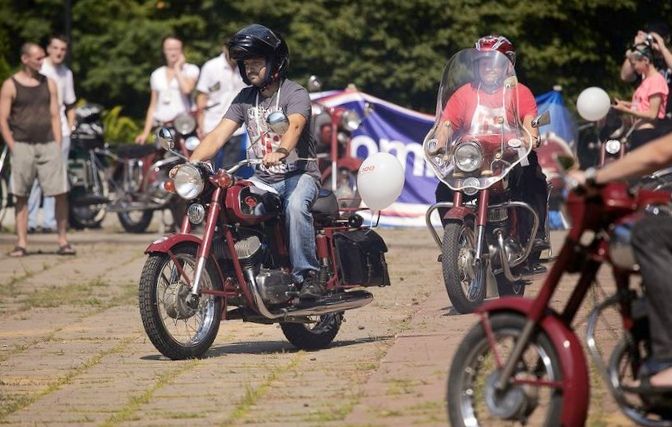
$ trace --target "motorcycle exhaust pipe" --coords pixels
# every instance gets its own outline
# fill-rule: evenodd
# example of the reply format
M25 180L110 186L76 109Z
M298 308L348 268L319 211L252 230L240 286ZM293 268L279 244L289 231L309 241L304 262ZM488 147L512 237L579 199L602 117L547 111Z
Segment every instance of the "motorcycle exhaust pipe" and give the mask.
M314 316L344 311L361 307L370 303L373 299L373 295L366 291L353 291L346 293L347 299L327 303L313 307L302 309L283 309L277 313L271 312L265 305L260 295L252 269L245 269L245 274L249 284L256 305L260 314L269 319L274 320L278 319L287 320L295 317Z

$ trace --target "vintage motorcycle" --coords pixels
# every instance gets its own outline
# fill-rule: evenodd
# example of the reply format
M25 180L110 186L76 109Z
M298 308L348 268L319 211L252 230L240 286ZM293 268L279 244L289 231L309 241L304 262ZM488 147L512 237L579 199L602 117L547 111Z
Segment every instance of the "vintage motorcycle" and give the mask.
M350 142L352 138L352 133L360 127L362 119L356 111L341 107L330 107L318 101L312 100L312 120L311 127L317 148L318 165L321 172L322 187L331 190L336 196L340 207L354 209L360 207L361 199L357 187L357 173L362 163L362 160L350 154ZM309 91L316 92L322 89L321 81L315 76L310 76L308 83Z
M145 251L148 255L139 284L139 308L145 331L156 348L164 355L172 359L200 357L206 352L216 337L221 320L237 319L266 324L278 323L287 339L300 349L317 349L327 347L338 333L345 311L371 303L372 293L354 287L387 286L390 282L384 255L387 249L383 239L373 230L362 226L362 217L354 213L345 218L340 215L337 200L333 193L323 190L312 209L316 232L315 237L320 270L318 276L328 290L324 297L313 302L299 301L297 287L292 280L288 249L280 198L270 187L233 176L237 169L244 165L259 164L259 160L244 160L228 170L212 170L209 163L183 163L175 167L166 186L190 203L179 232L153 242ZM173 146L171 133L162 128L159 139L171 151ZM190 233L192 225L203 224L203 234L199 236Z
M437 121L424 139L425 157L439 179L455 192L453 202L440 202L431 206L426 213L426 223L442 253L440 257L446 290L455 310L460 313L472 312L489 295L523 295L525 288L524 275L518 270L526 261L533 248L534 239L522 235L535 237L539 222L538 214L525 202L512 200L507 177L515 166L525 162L533 146L533 138L518 120L517 81L513 67L508 67L502 78L501 95L496 96L496 107L482 105L478 75L473 65L482 53L474 49L467 49L459 52L450 59L444 70L437 101ZM441 141L444 126L441 116L450 97L461 88L469 86L479 89L473 91L474 115L466 120L462 129L457 129ZM441 240L429 218L436 209L441 209L444 234ZM533 224L528 233L521 233L520 215L530 215ZM550 123L550 115L546 113L534 119L532 126L537 127ZM496 51L491 53L504 63L509 63L504 55Z
M573 225L555 262L535 299L508 298L487 302L477 309L480 321L470 330L457 349L450 370L447 391L447 404L450 421L455 426L491 425L505 422L535 425L582 426L586 420L590 395L588 366L579 339L573 330L572 323L596 279L597 272L604 263L611 266L616 287L614 294L595 305L588 317L586 337L586 345L601 376L622 412L636 423L647 426L672 426L672 401L656 395L639 395L623 388L624 382L637 380L640 369L651 352L645 297L639 289L630 288L630 280L638 271L630 241L632 224L643 215L670 215L670 193L642 189L635 191L623 183L614 183L589 196L580 192L569 193L566 206ZM595 338L600 319L609 324L605 317L608 309L620 314L619 326L622 330L620 340L613 329L611 343L615 345L607 359ZM550 308L551 300L564 273L579 273L578 280L562 312Z

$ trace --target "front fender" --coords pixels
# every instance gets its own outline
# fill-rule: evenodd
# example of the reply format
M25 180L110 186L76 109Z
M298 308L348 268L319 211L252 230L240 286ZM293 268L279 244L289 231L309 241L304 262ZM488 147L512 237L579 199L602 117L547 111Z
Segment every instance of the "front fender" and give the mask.
M457 206L451 208L447 211L443 217L443 219L448 220L457 220L464 221L467 217L471 217L475 216L475 215L472 209L462 206Z
M568 426L584 425L587 415L590 393L590 387L587 363L581 344L577 336L561 321L556 312L549 310L541 320L539 325L549 338L557 353L562 370L563 396L564 401L561 418L561 425ZM499 299L486 302L476 309L476 313L482 313L492 314L504 312L514 312L526 317L531 310L533 303L533 299L517 297L505 297Z
M145 249L145 254L160 252L158 253L169 253L170 250L177 245L186 242L195 244L200 245L202 240L200 237L189 234L183 234L179 233L163 237L154 241Z

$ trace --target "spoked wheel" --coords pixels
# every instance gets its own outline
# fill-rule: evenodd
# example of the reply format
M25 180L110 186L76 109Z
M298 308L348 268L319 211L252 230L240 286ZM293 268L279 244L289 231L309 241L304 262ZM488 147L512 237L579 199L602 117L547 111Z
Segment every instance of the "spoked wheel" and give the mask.
M69 193L69 222L72 227L76 229L93 228L99 228L105 217L107 212L107 203L101 203L81 202L92 196L104 199L109 199L109 192L103 171L98 171L98 180L100 187L97 191L93 189L80 186L72 187Z
M445 287L455 310L459 313L470 313L483 302L486 294L486 277L485 266L476 266L474 260L476 244L472 221L448 223L445 227L442 245L442 267Z
M132 233L142 233L146 231L152 220L154 212L153 210L134 210L132 211L118 212L117 214L120 222L125 231ZM117 202L122 206L133 202L130 199Z
M504 426L508 425L559 426L563 401L562 390L546 386L513 384L500 392L495 389L499 374L494 354L482 325L478 324L471 329L458 348L450 369L447 396L447 408L450 421L452 426ZM538 332L531 339L514 371L514 379L533 381L561 382L561 370L556 352L547 336L542 332ZM497 353L501 361L505 363L524 327L526 321L521 315L507 314L496 314L490 318Z
M652 395L644 396L625 392L621 389L621 385L627 382L632 383L638 379L637 367L641 365L646 355L640 351L646 346L642 344L638 347L630 337L624 337L617 344L611 354L609 362L608 372L612 389L615 390L615 397L624 412L632 419L640 425L653 425L661 420L672 421L672 398Z
M309 317L310 323L298 323L284 322L280 323L281 328L285 336L291 344L300 349L305 350L314 350L326 348L329 346L339 331L343 318L343 312L338 312L317 316Z
M221 319L222 303L221 298L203 294L195 304L190 304L188 298L191 288L186 279L193 280L197 263L195 245L184 245L173 248L174 259L163 253L151 253L143 268L139 286L139 303L140 313L145 330L152 343L165 356L172 359L200 358L209 348L217 335ZM201 280L201 289L223 290L214 266L207 262Z
M345 168L339 168L336 181L336 188L334 192L340 208L358 208L361 203L361 197L358 191L357 184L357 173ZM330 173L324 181L323 188L331 190L332 186L332 178Z

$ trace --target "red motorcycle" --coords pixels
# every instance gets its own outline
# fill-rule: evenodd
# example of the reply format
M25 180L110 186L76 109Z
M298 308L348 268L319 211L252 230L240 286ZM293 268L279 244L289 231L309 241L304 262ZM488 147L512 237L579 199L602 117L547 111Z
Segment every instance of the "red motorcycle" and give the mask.
M388 286L390 282L384 255L387 249L383 239L374 231L362 226L362 217L354 213L345 218L341 216L334 193L322 190L312 209L316 232L315 237L320 270L318 276L328 290L326 296L309 303L298 299L299 292L292 279L288 251L281 200L275 192L233 175L242 165L259 164L259 160L245 160L228 170L213 171L208 163L182 163L174 169L168 187L189 203L180 231L152 243L145 251L148 255L139 284L139 308L145 331L156 348L164 355L172 359L200 357L206 352L216 337L221 320L241 319L245 321L267 324L278 323L287 339L299 349L316 349L328 347L339 331L344 311L364 306L372 301L373 294L355 287ZM166 129L161 129L160 141L172 150L172 134ZM191 226L202 224L202 236L191 234Z
M487 295L523 295L525 288L524 275L519 270L527 260L533 245L539 222L538 216L529 204L511 198L508 176L515 166L525 162L532 148L532 137L518 120L516 76L512 66L502 73L499 95L489 97L494 100L488 104L482 103L488 93L482 92L478 72L473 70L482 53L475 49L466 49L455 54L446 65L440 87L437 105L437 121L424 140L425 157L438 178L455 192L453 201L436 203L429 208L426 215L427 226L440 249L445 287L455 310L460 313L471 312L480 305ZM474 104L473 116L464 121L464 125L447 136L440 134L446 127L440 117L448 101L458 90L469 95L469 101ZM431 214L438 209L445 209L442 219L444 228L443 239L439 237L430 220ZM532 229L522 234L521 215L529 215L532 219ZM550 117L548 112L533 120L533 126L538 127L550 123ZM503 64L511 63L502 53L487 52Z
M669 214L670 193L642 189L634 191L621 182L604 187L597 195L587 196L574 192L569 194L566 206L573 225L554 264L535 299L508 298L487 302L476 310L480 320L468 333L458 347L450 369L447 391L447 407L451 425L458 426L495 425L505 421L536 426L583 426L586 420L590 396L588 367L579 339L573 330L572 323L596 278L599 269L604 263L611 266L616 287L615 293L596 305L588 317L586 343L596 367L622 412L635 422L647 426L672 426L672 402L660 396L634 394L623 389L624 382L637 380L639 369L651 352L645 299L639 289L630 287L631 278L638 270L630 242L632 224L644 214ZM622 335L606 361L595 337L598 322L608 309L617 310L621 318ZM551 300L564 273L576 273L580 275L562 312L551 309Z
M329 107L318 101L312 101L312 121L311 126L317 149L318 165L321 172L322 187L335 193L340 207L355 209L361 205L361 199L357 187L357 174L363 160L351 155L350 144L353 132L358 129L361 124L362 120L356 111L341 107ZM311 76L307 86L312 93L321 90L321 83L316 76Z

